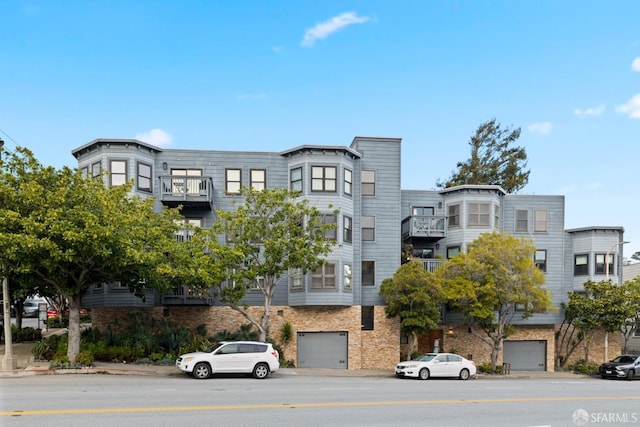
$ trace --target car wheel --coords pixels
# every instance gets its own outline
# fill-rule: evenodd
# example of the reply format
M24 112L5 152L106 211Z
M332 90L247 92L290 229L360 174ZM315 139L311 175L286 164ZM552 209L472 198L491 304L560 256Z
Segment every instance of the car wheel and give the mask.
M419 372L419 379L424 380L425 380L429 379L430 375L429 369L427 368L422 368Z
M459 378L462 380L468 380L470 376L470 373L468 369L465 368L460 371Z
M267 377L270 371L268 365L264 363L259 363L254 367L253 374L254 378L261 379L263 379Z
M627 373L626 379L629 381L632 381L634 377L634 369L629 369Z
M211 373L211 367L206 363L203 362L196 364L192 372L193 377L197 379L206 379L210 377Z

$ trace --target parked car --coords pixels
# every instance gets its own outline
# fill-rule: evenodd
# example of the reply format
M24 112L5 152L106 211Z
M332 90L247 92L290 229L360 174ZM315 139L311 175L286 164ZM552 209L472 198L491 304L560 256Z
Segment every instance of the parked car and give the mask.
M395 372L396 376L418 378L422 380L426 380L432 377L456 377L462 380L467 380L471 377L475 377L476 373L476 367L475 363L457 354L445 353L427 353L413 360L399 363L396 365Z
M25 318L33 318L38 317L39 309L39 304L44 303L46 304L46 300L42 299L26 299L23 304L22 317Z
M208 379L212 374L225 373L240 373L251 374L258 379L263 379L279 368L279 354L270 343L266 343L250 341L234 341L232 342L221 342L202 352L195 352L181 355L176 361L176 367L183 372L191 375L197 379Z
M640 355L627 354L618 356L610 361L602 364L599 368L599 374L603 379L614 378L625 378L630 381L637 377L640 377Z
M47 310L47 319L55 318L59 316L58 310L50 306ZM88 310L83 308L84 309L80 309L80 316L88 314ZM68 316L68 310L64 310L63 313L64 316Z

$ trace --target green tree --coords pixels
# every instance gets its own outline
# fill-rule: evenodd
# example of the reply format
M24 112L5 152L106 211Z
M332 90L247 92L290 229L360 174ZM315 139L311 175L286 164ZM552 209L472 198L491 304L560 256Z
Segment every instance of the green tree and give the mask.
M520 136L520 128L513 130L509 128L502 129L500 125L495 118L480 125L470 140L471 156L467 161L457 163L457 169L447 181L438 181L436 185L439 188L447 188L455 186L468 184L485 185L499 185L509 193L515 193L526 186L530 171L525 169L527 164L527 156L524 148L512 146Z
M636 277L623 284L624 291L625 295L623 304L627 307L629 317L624 320L620 327L620 330L623 335L623 345L622 352L627 353L629 349L628 347L630 338L633 336L636 331L640 329L640 277Z
M442 281L445 294L454 309L460 310L468 324L475 327L471 329L475 335L491 348L491 367L495 368L503 341L515 331L513 320L527 318L533 314L548 311L552 306L549 292L543 287L545 280L544 275L533 262L535 250L532 240L526 239L519 239L507 233L483 233L469 245L468 251L448 260L436 270L435 275Z
M162 289L169 285L158 270L177 245L174 235L179 214L176 210L164 210L159 214L153 211L153 199L143 199L130 195L131 184L110 188L105 185L104 180L84 177L82 173L65 167L59 170L39 167L29 152L25 155L34 166L17 174L22 179L16 195L20 218L14 222L14 238L20 239L14 258L21 267L40 280L45 293L62 295L69 306L69 335L67 355L70 361L79 353L80 335L80 307L82 298L90 286L118 280L127 285L137 294L146 286Z
M410 335L411 340L407 356L407 361L417 349L418 334L423 333L431 329L435 329L440 322L440 310L444 301L444 295L440 284L429 271L425 270L421 262L411 261L402 265L396 272L392 278L387 278L382 282L379 294L384 298L386 303L385 310L388 317L394 317L399 316L402 331Z
M265 340L269 332L269 315L275 287L288 271L297 270L302 275L323 265L325 256L329 254L335 245L336 222L324 221L326 214L310 204L308 200L299 198L299 193L285 189L267 189L260 191L242 188L243 203L234 210L217 210L217 222L210 229L201 231L205 236L200 242L208 242L209 249L204 252L202 262L196 270L198 275L209 278L200 282L200 288L212 288L222 302L237 311L260 331L260 339ZM249 288L259 290L265 299L261 319L253 317L243 300ZM227 280L218 280L223 271ZM222 239L226 244L215 243L216 239ZM334 215L338 213L335 209L329 214Z
M613 284L610 280L597 282L587 281L584 285L584 292L569 294L569 302L561 304L565 318L558 332L556 341L557 345L556 357L558 366L565 368L572 353L582 344L586 362L589 362L589 352L594 332L602 327L607 334L619 330L624 334L630 326L634 325L640 309L640 304L636 298L639 296L636 281L629 281L622 285Z

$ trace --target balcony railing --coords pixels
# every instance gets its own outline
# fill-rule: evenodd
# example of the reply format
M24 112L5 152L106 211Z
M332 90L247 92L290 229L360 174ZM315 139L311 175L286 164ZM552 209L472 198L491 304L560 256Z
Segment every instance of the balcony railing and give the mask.
M186 207L204 208L209 210L213 209L213 187L211 177L197 176L160 176L161 199L162 203L173 208L179 205Z
M429 215L425 216L417 215L405 218L402 222L401 228L402 234L402 238L405 239L412 237L425 238L440 239L446 237L446 216L433 216Z
M422 259L424 269L432 273L446 260L442 259Z
M213 294L211 290L203 290L186 286L177 286L170 292L162 296L162 303L166 305L210 305L213 300Z

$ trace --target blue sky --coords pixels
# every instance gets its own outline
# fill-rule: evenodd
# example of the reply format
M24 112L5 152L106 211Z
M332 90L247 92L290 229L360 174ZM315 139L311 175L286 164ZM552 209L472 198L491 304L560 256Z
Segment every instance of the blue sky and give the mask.
M518 144L527 150L531 175L523 194L562 194L566 196L566 228L600 225L625 227L625 255L640 250L640 199L636 188L640 123L640 4L638 0L596 1L550 0L384 1L221 1L136 1L4 0L0 6L0 134L9 149L17 144L31 148L43 164L76 166L71 150L96 138L137 138L168 148L279 151L303 144L349 145L354 136L402 137L402 184L405 189L433 189L437 180L449 177L457 163L469 157L469 140L481 123L494 118L505 127L522 128Z

